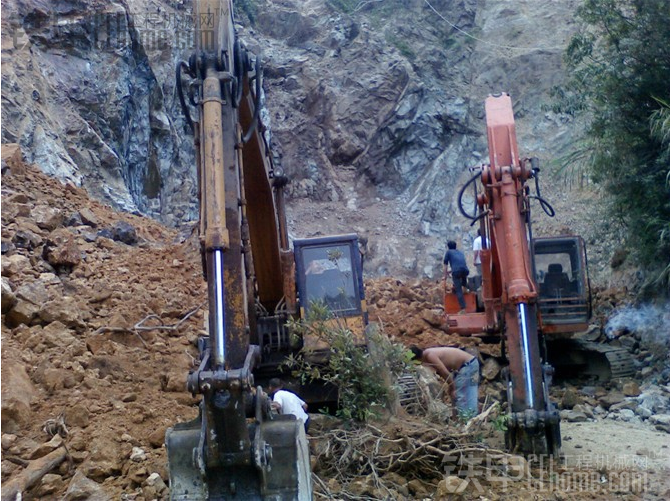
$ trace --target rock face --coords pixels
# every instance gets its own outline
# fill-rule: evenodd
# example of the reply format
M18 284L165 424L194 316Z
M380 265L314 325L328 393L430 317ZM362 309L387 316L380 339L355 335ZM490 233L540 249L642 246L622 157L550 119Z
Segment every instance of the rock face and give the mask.
M560 59L573 28L572 16L578 1L478 2L471 0L397 1L354 3L317 0L237 2L238 33L254 52L263 51L267 124L270 128L277 166L294 180L289 186L290 229L297 236L356 231L370 240L369 273L433 278L438 271L446 235L454 236L467 248L473 237L456 205L457 190L469 176L467 168L487 160L482 100L491 92L510 91L515 104L522 155L553 159L571 139L575 126L541 108L548 102L550 88L564 79ZM114 4L100 0L47 2L23 0L3 9L3 95L2 142L20 142L28 159L49 173L83 186L98 198L124 210L146 214L173 225L198 217L192 138L184 123L174 88L174 63L189 56L189 2L123 0ZM325 207L325 218L314 218L315 207Z
M43 2L30 0L15 2L3 9L2 60L12 60L2 68L2 103L5 114L2 127L2 141L20 143L28 161L38 163L46 173L85 187L96 197L126 211L143 213L173 223L195 217L192 140L183 132L184 124L175 99L173 69L180 54L179 40L184 31L165 27L166 20L175 19L183 6L172 7L170 1L149 9L143 2L124 1L113 3L95 0L81 1Z

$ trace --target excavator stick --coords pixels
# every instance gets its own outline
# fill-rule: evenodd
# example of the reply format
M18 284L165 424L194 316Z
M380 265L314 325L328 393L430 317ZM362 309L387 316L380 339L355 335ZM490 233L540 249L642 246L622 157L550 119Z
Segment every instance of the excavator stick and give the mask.
M260 63L257 56L254 68L250 63L250 56L235 36L232 0L194 0L194 12L196 49L187 62L181 61L177 67L177 90L188 122L193 128L197 152L200 205L200 240L208 292L208 338L200 340L200 365L188 376L187 390L202 396L198 417L193 421L176 425L166 431L172 501L233 500L311 500L311 475L308 449L303 424L292 416L279 416L271 412L268 399L260 387L254 390L254 370L260 366L261 354L255 329L255 302L259 296L272 295L256 285L251 240L255 228L250 230L245 191L245 162L250 164L247 174L252 187L262 186L250 174L271 176L265 162L267 153L256 128L260 103ZM198 108L194 119L183 95L182 71L192 78L190 103ZM263 198L255 188L253 196L264 199L251 208L255 213L275 206L270 193ZM256 81L256 99L249 99L251 72ZM279 264L279 245L273 247ZM282 280L273 280L280 288Z
M557 455L560 447L559 414L550 402L548 394L552 370L548 365L542 363L540 352L540 335L538 327L538 291L533 275L533 269L526 224L527 201L524 183L533 176L530 163L519 158L511 99L507 94L487 97L485 104L490 160L490 165L481 167L481 180L486 192L481 201L488 207L487 221L495 251L494 264L500 289L505 344L509 361L507 384L509 413L507 440L509 448L526 454Z

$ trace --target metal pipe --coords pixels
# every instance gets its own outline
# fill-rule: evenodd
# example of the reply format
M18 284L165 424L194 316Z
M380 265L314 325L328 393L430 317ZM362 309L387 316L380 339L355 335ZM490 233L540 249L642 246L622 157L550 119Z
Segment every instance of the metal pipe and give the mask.
M526 387L526 397L528 408L534 408L533 377L531 367L531 359L529 341L529 337L527 321L527 312L525 303L517 303L517 309L520 328L523 362L523 367L525 375L524 379Z

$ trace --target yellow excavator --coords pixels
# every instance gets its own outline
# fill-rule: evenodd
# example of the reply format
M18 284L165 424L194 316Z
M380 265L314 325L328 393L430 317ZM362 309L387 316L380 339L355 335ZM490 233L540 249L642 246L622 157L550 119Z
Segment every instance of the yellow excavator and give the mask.
M199 340L200 365L187 376L187 389L201 396L198 416L193 421L176 424L166 431L171 499L184 501L231 499L306 500L312 497L309 451L303 424L290 415L278 415L271 410L269 398L258 385L279 374L279 366L287 355L302 349L318 360L329 350L319 339L292 339L286 322L306 314L313 302L325 303L340 323L345 322L358 344L363 344L367 317L363 286L361 257L356 234L294 240L291 250L286 224L283 190L289 180L275 168L260 116L262 85L261 58L249 52L235 32L232 0L195 0L193 4L195 27L195 51L176 67L177 90L186 121L193 131L199 184L200 216L199 231L204 273L208 289L208 336ZM313 409L334 398L321 388L294 387Z

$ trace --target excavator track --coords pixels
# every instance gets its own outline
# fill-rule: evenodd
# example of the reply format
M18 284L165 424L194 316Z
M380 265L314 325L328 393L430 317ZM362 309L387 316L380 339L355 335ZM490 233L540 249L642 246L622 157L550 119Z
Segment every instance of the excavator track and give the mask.
M399 376L396 383L398 390L398 399L401 406L404 410L410 414L422 414L427 408L425 396L420 387L418 381L416 374L405 372Z
M556 370L556 376L560 379L569 379L579 377L595 377L602 382L614 379L634 376L636 369L631 354L624 348L589 341L570 339L562 339L554 341L547 340L549 360Z

